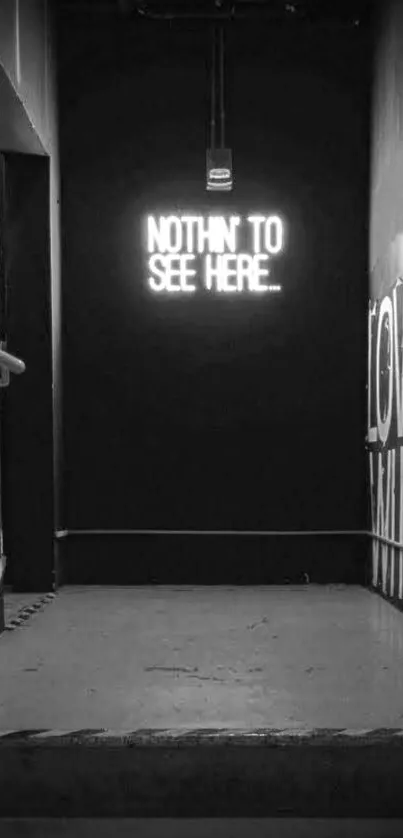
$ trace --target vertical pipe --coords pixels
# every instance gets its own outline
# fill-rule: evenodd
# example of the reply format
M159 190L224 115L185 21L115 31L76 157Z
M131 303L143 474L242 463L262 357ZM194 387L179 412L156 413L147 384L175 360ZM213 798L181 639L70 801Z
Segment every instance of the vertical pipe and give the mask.
M220 132L221 148L225 148L225 121L224 98L224 33L223 24L220 27L219 53L220 71Z
M20 0L16 0L15 7L15 70L16 76L17 86L19 86L21 82L21 63L20 40Z
M216 141L216 28L213 24L212 33L212 46L211 69L211 108L210 131L210 147L214 150Z

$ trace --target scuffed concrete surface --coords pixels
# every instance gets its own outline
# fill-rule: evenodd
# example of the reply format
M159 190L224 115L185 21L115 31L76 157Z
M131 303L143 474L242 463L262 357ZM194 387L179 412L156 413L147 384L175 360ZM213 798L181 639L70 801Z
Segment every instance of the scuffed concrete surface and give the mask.
M18 619L19 615L28 607L35 605L39 600L46 596L46 592L42 593L14 593L5 591L4 598L4 613L5 623L6 627L12 620Z
M18 629L0 636L0 730L41 728L74 729L99 727L120 730L141 728L236 727L302 728L323 727L352 728L403 727L403 615L377 596L358 586L242 587L65 588L60 591L55 601Z
M132 819L38 819L8 819L0 820L0 829L2 838L135 838L197 838L282 838L381 838L400 838L403 833L403 820L356 819L316 819L308 818L302 819L288 818L276 819L256 818L234 819L223 818L215 819L168 819L164 818Z

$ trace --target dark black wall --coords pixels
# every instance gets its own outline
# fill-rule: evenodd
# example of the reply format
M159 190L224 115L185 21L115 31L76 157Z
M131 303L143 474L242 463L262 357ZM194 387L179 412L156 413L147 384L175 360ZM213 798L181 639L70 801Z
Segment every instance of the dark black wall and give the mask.
M228 141L234 150L235 191L224 198L204 192L208 108L208 33L200 28L135 21L77 22L64 17L60 26L60 54L65 366L65 523L68 528L270 529L362 529L366 527L364 439L367 228L367 43L360 31L270 29L234 24L228 34ZM276 278L284 285L281 297L160 299L147 290L141 225L146 212L174 212L180 208L200 211L281 212L287 221L288 247L276 267Z
M51 590L54 582L54 507L51 294L49 215L49 160L45 157L21 154L5 154L4 159L4 189L1 231L4 266L4 290L3 327L8 349L26 362L26 371L20 376L12 376L9 387L2 391L3 410L2 435L2 499L4 523L5 549L7 560L6 582L16 590L37 591Z

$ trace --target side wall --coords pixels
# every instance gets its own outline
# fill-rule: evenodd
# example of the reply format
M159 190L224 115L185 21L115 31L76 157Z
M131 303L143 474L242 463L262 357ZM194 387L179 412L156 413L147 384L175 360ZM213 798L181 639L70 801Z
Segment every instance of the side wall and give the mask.
M379 7L379 19L376 29L379 34L374 61L374 76L371 177L370 242L370 299L368 315L369 336L368 347L368 446L372 525L372 585L384 595L403 608L403 420L402 386L403 362L402 356L403 334L403 8L399 0L391 0Z
M61 314L60 291L60 223L59 215L60 197L60 186L58 148L57 87L53 14L51 0L2 0L0 7L0 152L43 156L49 158L49 219L45 221L49 226L50 241L51 301L51 326L53 406L53 455L54 487L61 485L58 477L60 454L61 377L60 373L60 320ZM55 509L54 527L61 527L58 487L54 493Z

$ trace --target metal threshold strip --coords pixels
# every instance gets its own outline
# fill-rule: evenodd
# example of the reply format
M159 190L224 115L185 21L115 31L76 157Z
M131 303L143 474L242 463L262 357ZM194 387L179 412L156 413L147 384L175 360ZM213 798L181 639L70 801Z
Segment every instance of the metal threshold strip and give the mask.
M56 531L55 536L58 540L71 536L121 536L130 535L153 536L179 536L246 537L301 537L306 536L310 537L315 536L365 536L372 535L365 530L295 530L289 531L277 530L207 530L185 529L172 530L170 529L67 529ZM403 550L403 544L401 546Z

